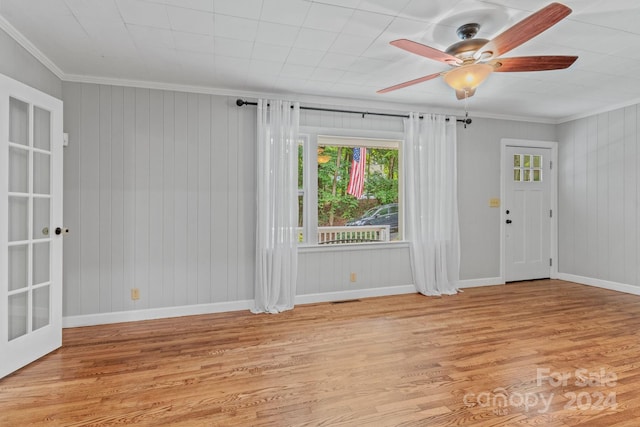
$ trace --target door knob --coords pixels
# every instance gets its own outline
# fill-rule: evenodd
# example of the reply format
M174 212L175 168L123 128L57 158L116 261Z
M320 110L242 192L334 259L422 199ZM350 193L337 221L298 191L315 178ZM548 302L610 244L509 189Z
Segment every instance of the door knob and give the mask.
M506 220L506 224L511 224L512 222L512 220L508 219Z

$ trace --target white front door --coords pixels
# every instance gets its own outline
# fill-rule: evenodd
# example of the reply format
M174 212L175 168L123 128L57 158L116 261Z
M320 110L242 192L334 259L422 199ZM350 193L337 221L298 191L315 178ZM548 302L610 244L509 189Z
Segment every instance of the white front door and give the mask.
M0 379L61 346L62 326L62 101L0 74Z
M507 146L505 150L504 162L505 198L503 206L504 211L505 261L505 282L513 281L549 278L551 271L551 177L550 173L551 149Z

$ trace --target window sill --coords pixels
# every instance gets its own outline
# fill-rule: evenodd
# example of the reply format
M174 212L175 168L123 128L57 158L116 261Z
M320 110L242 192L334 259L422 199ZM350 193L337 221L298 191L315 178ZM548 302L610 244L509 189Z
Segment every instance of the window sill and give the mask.
M394 241L392 242L371 242L367 243L341 244L311 245L298 245L298 253L332 252L362 251L371 250L406 248L410 247L408 241Z

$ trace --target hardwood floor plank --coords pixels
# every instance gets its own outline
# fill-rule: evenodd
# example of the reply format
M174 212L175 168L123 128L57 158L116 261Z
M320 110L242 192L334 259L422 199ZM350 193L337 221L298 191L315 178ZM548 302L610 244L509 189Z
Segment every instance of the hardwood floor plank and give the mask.
M311 304L277 315L253 315L245 311L78 328L64 330L62 348L0 381L0 426L97 426L133 424L147 426L500 426L627 426L640 416L640 331L640 297L556 280L545 280L466 290L458 295L432 298L416 294L364 299L343 304ZM581 375L593 374L591 387L579 385ZM614 398L596 408L600 394ZM615 386L604 380L608 374L616 375Z

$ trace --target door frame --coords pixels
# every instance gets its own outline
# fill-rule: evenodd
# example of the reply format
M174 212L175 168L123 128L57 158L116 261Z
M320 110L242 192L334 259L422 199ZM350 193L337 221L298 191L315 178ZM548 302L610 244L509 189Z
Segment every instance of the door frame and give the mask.
M558 142L554 141L544 141L506 138L502 138L500 142L500 200L502 201L500 209L500 273L501 283L506 283L505 276L506 252L506 217L504 203L506 196L505 180L511 176L505 168L506 147L540 148L551 150L551 158L552 166L550 170L550 207L553 213L551 220L550 231L550 254L552 261L552 265L550 268L550 278L554 279L558 278L558 214L557 210L558 178Z

